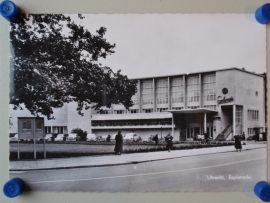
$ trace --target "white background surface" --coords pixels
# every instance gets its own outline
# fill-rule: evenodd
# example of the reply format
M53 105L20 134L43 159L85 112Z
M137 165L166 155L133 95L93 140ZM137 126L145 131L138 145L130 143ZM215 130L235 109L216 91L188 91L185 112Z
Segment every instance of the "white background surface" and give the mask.
M107 14L116 13L254 13L256 9L268 1L262 0L169 0L78 0L67 0L63 1L51 0L44 1L38 0L13 0L22 10L22 12L29 13L94 13L92 14L101 13ZM0 202L18 202L22 203L35 202L78 202L111 202L153 202L157 203L162 202L241 202L262 202L252 193L56 193L34 192L28 192L13 199L8 199L0 191ZM8 150L9 146L8 141L8 108L9 60L9 48L8 44L9 34L8 27L9 23L3 18L0 18L0 111L0 153L0 186L1 188L8 179ZM268 24L267 42L270 43L269 26ZM269 59L269 53L267 53L267 59ZM200 19L198 19L198 24L200 23Z

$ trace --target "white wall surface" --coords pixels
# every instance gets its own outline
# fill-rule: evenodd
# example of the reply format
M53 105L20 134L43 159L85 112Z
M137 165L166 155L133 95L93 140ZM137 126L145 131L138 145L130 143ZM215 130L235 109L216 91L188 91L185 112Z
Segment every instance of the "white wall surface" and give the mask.
M107 14L118 13L254 13L257 8L268 1L264 0L201 0L109 0L67 0L63 1L51 0L13 0L21 8L22 12L29 13L103 13ZM28 202L26 203L37 202L41 203L44 202L75 202L79 203L92 202L106 203L119 202L127 202L131 203L136 202L153 202L157 203L162 202L198 202L202 203L215 202L236 202L240 203L255 202L262 202L252 193L224 193L220 192L216 193L128 193L58 193L32 192L28 192L14 199L7 199L0 191L0 203L13 202L17 203ZM9 133L8 121L8 96L9 74L9 46L8 42L9 34L8 28L9 24L5 19L1 17L0 22L0 79L0 135L2 138L0 142L1 155L0 158L0 186L1 188L8 179L8 172L9 164L8 157L9 151L8 136L3 136ZM267 26L267 42L270 43L269 26ZM267 56L268 60L270 55L268 52ZM200 23L200 18L197 22Z

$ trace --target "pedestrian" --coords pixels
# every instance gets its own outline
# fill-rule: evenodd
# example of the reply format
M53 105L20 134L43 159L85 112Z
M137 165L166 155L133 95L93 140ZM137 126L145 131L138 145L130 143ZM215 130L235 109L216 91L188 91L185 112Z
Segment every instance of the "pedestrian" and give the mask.
M166 144L168 145L166 145L168 152L170 152L173 145L172 141L173 139L173 138L170 132L169 132L165 138Z
M207 131L204 131L204 138L207 145L209 140L208 136Z
M246 132L243 132L242 137L243 145L246 145L245 140L246 140L245 133Z
M158 139L158 134L156 134L153 139L155 142L156 147L158 145L159 137Z
M121 155L121 154L123 150L123 145L122 147L123 143L123 137L120 130L119 132L118 130L118 133L115 137L116 142L115 145L114 152L115 150L116 155Z
M109 133L106 139L107 142L110 142L111 138L111 135Z
M234 136L235 142L235 148L237 153L239 149L240 153L242 148L241 142L241 138L240 135L236 135Z

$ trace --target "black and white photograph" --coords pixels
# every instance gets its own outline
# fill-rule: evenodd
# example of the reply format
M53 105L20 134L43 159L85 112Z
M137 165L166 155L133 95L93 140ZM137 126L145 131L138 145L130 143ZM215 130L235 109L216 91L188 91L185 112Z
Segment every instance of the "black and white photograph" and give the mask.
M254 183L267 179L266 74L266 26L257 23L252 14L59 14L29 14L23 15L10 25L10 94L9 112L10 178L17 177L25 180L27 188L32 190L60 192L64 191L99 192L218 192L253 191Z

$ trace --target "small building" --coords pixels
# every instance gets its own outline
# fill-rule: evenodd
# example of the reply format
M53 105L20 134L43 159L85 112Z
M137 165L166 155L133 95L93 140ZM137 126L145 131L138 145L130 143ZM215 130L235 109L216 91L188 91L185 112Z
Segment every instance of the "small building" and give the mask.
M76 104L65 104L62 108L55 111L55 120L45 120L45 132L68 132L77 127L97 135L114 134L120 129L123 134L134 132L139 135L146 141L150 135L157 134L164 137L169 131L173 134L175 140L182 140L180 141L192 140L198 135L202 134L206 131L209 136L216 140L231 140L233 135L245 133L246 137L259 132L265 132L265 75L247 71L243 69L235 68L230 68L226 69L186 74L142 78L138 78L137 92L132 98L134 105L128 110L121 105L112 105L111 109L105 108L99 113L92 110L88 110L83 118L76 113ZM12 121L18 114L18 110L10 113Z

